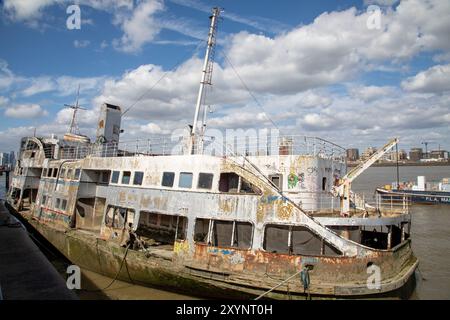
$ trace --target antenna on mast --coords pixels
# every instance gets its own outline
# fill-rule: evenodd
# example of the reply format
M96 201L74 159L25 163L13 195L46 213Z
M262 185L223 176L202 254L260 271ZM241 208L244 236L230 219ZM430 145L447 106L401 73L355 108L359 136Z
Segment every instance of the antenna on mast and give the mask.
M199 114L202 106L202 102L204 99L204 93L205 85L212 85L212 75L213 69L215 48L216 42L216 36L218 21L219 16L222 11L222 9L218 7L214 7L212 10L211 23L209 32L207 45L202 74L197 100L195 112L194 119L191 130L190 153L194 154L195 150L195 146L198 123ZM205 130L204 130L206 118L204 114L201 133L203 135ZM201 150L204 146L200 146Z
M80 85L78 85L77 96L75 105L72 105L64 104L64 106L68 107L72 109L73 109L73 113L70 125L69 132L69 133L74 134L80 134L78 126L76 122L76 116L78 109L87 110L84 108L79 106L79 97Z

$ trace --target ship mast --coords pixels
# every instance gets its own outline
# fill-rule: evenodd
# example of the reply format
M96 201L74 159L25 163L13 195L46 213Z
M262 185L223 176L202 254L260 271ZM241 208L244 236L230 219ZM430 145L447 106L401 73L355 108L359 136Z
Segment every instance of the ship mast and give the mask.
M80 84L78 87L76 102L75 105L71 105L65 104L63 105L70 108L74 110L73 111L72 117L69 130L69 133L74 134L79 134L79 131L78 126L76 122L76 114L79 108L80 109L85 110L85 109L79 106L79 98Z
M218 20L221 10L220 8L216 7L212 9L211 23L209 32L207 45L202 74L197 100L195 112L194 119L191 131L191 144L190 148L191 154L195 153L196 136L197 132L199 114L204 96L205 85L211 85L212 74L213 68L213 63L214 52L216 41L216 36ZM202 124L204 129L205 123ZM203 121L205 121L205 116ZM202 148L204 146L199 146Z

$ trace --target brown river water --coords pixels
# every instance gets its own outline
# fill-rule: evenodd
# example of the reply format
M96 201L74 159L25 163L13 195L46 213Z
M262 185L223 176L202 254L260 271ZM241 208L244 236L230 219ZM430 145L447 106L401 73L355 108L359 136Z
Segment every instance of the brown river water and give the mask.
M450 205L412 205L412 243L414 252L420 261L419 269L416 273L416 288L410 299L450 299ZM79 292L80 298L88 300L93 299L168 299L174 300L181 299L197 299L194 297L162 290L144 287L116 280L111 286L112 279L97 274L86 270L82 270L82 288L88 290ZM364 193L366 200L370 201L374 194L375 188L388 184L396 180L396 167L374 167L369 169L356 179L351 188L356 192ZM416 181L417 175L424 175L428 181L438 181L446 177L450 177L450 166L412 167L399 167L400 182L407 181ZM65 263L59 259L51 259L52 264L65 276ZM4 176L0 176L0 199L4 199Z

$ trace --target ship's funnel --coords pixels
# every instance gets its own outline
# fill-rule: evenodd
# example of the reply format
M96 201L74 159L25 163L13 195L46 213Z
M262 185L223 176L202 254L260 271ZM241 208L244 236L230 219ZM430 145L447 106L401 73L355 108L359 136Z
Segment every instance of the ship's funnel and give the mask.
M105 103L101 107L97 129L96 138L97 143L118 143L119 141L121 121L121 107Z

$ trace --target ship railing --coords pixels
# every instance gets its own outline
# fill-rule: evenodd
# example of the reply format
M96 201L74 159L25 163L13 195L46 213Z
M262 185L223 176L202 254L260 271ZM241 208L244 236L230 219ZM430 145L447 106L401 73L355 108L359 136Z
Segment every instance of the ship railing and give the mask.
M399 213L403 213L407 214L410 213L410 208L412 204L410 196L406 194L394 194L390 195L377 193L372 201L367 203L374 208L379 212L384 213L393 213L391 214Z
M225 139L225 141L214 141L214 143L206 144L204 149L205 153L226 156L244 156L297 155L308 155L337 160L344 162L346 154L345 149L329 141L316 137L312 137L296 135L290 135L288 136L264 137L234 137L230 139Z
M366 201L366 195L352 192L351 195L351 200L350 213L353 214L363 211L373 211L385 214L397 214L401 213L406 214L410 212L411 202L409 196L387 196L383 195L382 198L379 194L373 199ZM340 212L340 199L334 196L329 192L323 191L319 192L311 191L304 191L293 194L286 193L286 196L289 197L305 211L311 214L330 213Z
M88 144L80 144L62 145L59 149L59 158L64 159L80 159L88 156L101 157L110 157L144 155L159 156L194 154L202 154L225 157L223 156L233 157L238 156L305 155L318 156L322 158L333 159L341 162L345 162L345 149L335 144L320 138L303 136L279 136L272 138L245 137L245 138L236 137L228 139L220 139L211 136L197 137L192 144L189 137L179 136L176 137L162 136L147 139L125 140L118 143Z
M302 207L302 209L310 213L319 213L336 212L340 211L340 199L329 192L323 191L318 192L312 191L303 191L298 193L294 196L298 199L297 203ZM351 194L351 211L358 211L365 210L366 204L364 195L360 195L353 192Z
M66 145L60 147L59 154L59 159L81 159L89 156L94 157L118 157L143 155L154 156L161 156L186 154L187 152L186 148L184 148L184 144L169 138L161 137L162 138L143 139L123 141L116 143L88 144Z
M324 212L322 213L337 212L340 210L340 203L339 198L335 197L331 193L323 191L301 191L294 194L285 193L287 197L289 197L302 208L305 212L312 213L317 213Z

